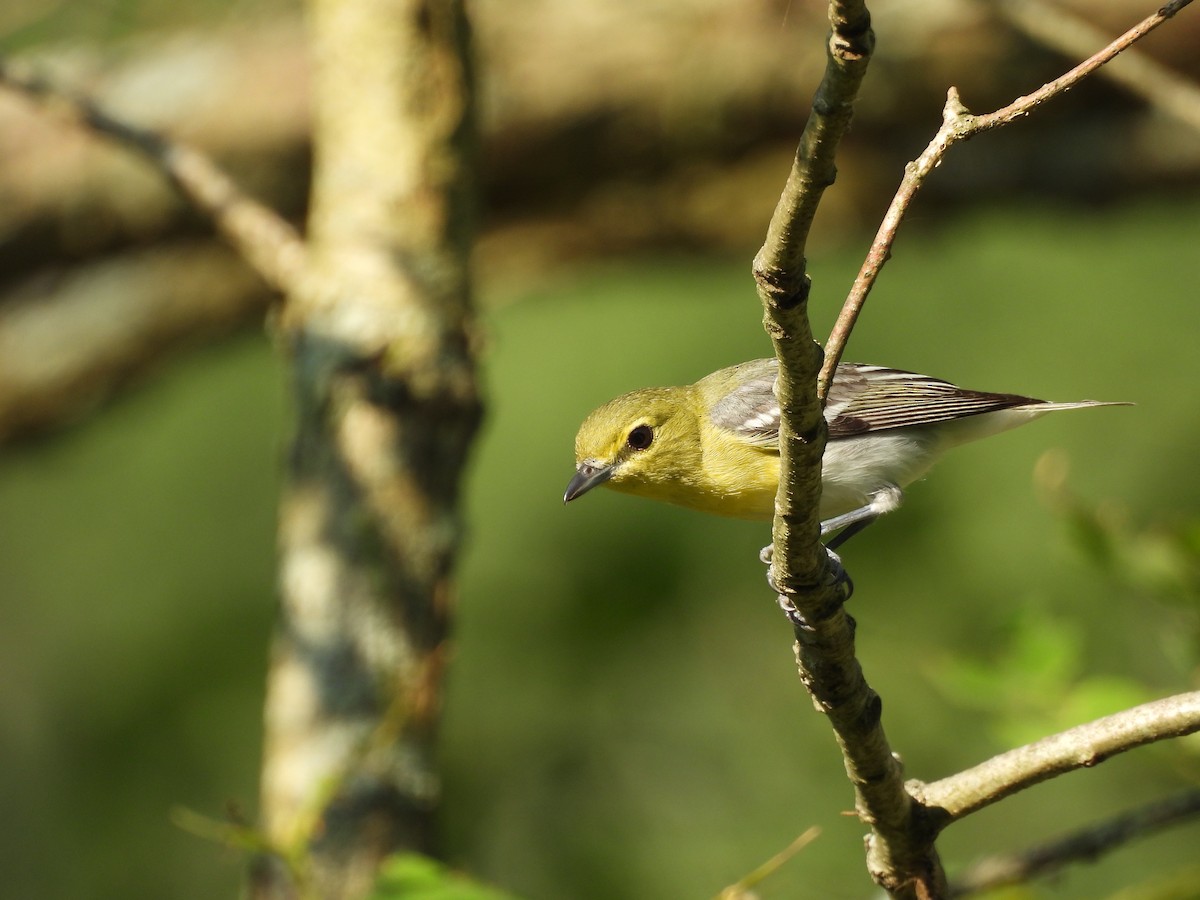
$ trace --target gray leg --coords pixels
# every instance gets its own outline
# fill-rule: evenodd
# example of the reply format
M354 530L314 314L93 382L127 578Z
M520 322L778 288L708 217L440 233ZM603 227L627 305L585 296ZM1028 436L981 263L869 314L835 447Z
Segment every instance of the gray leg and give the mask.
M821 524L821 536L840 529L844 531L827 542L828 549L835 549L879 517L895 510L902 504L903 492L897 485L887 485L874 493L867 504L849 512L824 520Z

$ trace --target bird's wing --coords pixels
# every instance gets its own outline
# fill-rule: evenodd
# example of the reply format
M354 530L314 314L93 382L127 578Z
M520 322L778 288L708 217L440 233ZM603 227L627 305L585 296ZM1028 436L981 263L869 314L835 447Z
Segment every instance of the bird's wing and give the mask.
M839 365L827 399L825 414L831 438L845 437L896 428L926 425L1039 402L1035 399L1013 394L1000 394L968 390L938 379L912 372L876 366L848 363Z
M710 420L718 427L732 432L746 442L767 450L778 450L778 440L780 409L774 390L778 366L776 358L751 361L716 374L722 376L734 375L738 382L737 387L714 402L710 409Z
M878 366L844 363L839 366L829 392L825 413L831 440L901 427L926 425L1014 407L1043 402L1028 397L968 390L938 379L916 373ZM733 432L747 442L763 448L777 450L780 412L774 389L777 372L777 360L765 359L742 364L738 368L739 385L712 405L710 416L715 425Z

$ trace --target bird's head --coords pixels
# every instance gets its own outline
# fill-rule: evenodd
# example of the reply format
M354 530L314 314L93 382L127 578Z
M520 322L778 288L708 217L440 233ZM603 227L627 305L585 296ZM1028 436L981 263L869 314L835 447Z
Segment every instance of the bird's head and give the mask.
M687 478L696 469L700 453L699 434L691 402L691 388L676 387L639 390L619 397L594 410L581 425L575 441L576 473L567 487L563 502L569 502L595 487L606 484L619 491L660 498L669 493L672 485Z

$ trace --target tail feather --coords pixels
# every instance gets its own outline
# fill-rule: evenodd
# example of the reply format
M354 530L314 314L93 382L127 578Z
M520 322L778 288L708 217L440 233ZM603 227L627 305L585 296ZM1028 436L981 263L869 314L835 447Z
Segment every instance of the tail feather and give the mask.
M1014 428L1040 418L1045 414L1054 411L1107 406L1130 406L1135 404L1123 401L1098 401L1084 400L1071 402L1033 401L986 413L962 418L945 424L942 434L947 446L969 442Z
M1044 412L1084 408L1111 406L1132 406L1137 404L1127 401L1104 401L1082 400L1083 401L1064 402L1040 401L1016 407L1014 409Z

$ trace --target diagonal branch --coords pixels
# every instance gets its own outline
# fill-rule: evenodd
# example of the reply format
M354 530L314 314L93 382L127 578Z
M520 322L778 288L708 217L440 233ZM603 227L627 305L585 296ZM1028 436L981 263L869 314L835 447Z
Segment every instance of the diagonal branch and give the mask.
M906 166L905 176L887 212L826 344L826 353L818 387L822 399L827 395L834 371L868 295L891 252L899 226L915 196L929 175L940 163L951 146L983 132L998 128L1026 115L1046 101L1065 92L1189 5L1192 0L1172 0L1095 54L1060 77L1003 108L984 115L973 116L962 103L955 88L950 88L943 112L943 124L922 154Z
M1200 789L1190 789L1130 810L1104 821L1068 834L1055 840L1014 853L989 857L979 861L951 886L950 897L958 898L1006 886L1024 883L1056 873L1073 863L1094 861L1100 856L1142 837L1147 837L1168 827L1200 816Z
M153 131L136 127L114 117L89 100L50 84L25 65L0 57L0 84L55 109L67 118L140 154L174 182L182 194L212 221L229 242L268 283L282 292L293 292L305 277L308 266L306 250L301 236L276 212L245 194L207 155L194 148Z
M1143 52L1133 49L1100 71L1104 77L1136 94L1153 107L1191 129L1200 131L1200 85L1174 71ZM1106 35L1088 21L1062 8L1035 0L985 0L986 4L1013 25L1037 41L1064 54L1077 57L1090 53L1092 48L1103 43Z
M181 240L79 265L67 274L53 279L33 278L11 290L0 308L0 443L10 443L84 417L126 385L153 370L168 353L193 344L201 337L227 332L255 317L260 323L270 300L269 291L233 251L219 243Z
M1200 690L1154 701L1105 717L1001 754L972 768L932 783L910 782L909 789L925 808L937 830L1012 794L1053 777L1076 769L1092 767L1117 754L1151 743L1200 731Z

